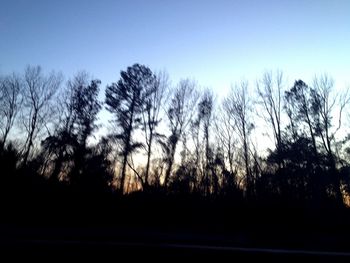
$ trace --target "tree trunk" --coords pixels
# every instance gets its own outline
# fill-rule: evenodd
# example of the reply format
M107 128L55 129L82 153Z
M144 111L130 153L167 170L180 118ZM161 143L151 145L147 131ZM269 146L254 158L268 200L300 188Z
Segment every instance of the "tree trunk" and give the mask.
M131 134L133 127L134 112L135 104L135 99L133 99L130 110L131 114L129 120L129 124L127 132L126 143L125 148L124 146L123 159L122 170L121 179L120 190L123 195L124 193L124 186L125 182L126 172L127 159L130 153L130 146Z
M30 132L28 136L28 143L26 151L24 155L23 164L21 165L25 166L27 163L31 148L33 144L33 141L34 133L37 123L37 119L38 111L36 108L35 111L33 115L33 117L31 121L31 128Z
M175 152L178 139L171 144L171 147L169 157L167 163L168 161L168 164L164 180L164 186L166 187L168 183L168 182L171 172L174 160Z
M152 146L153 136L153 132L150 132L150 137L148 145L147 160L145 176L145 182L144 180L145 187L148 187L149 184L148 183L149 172L150 164L151 154Z
M26 166L29 156L30 152L33 142L32 143L33 138L33 134L34 130L32 130L29 136L27 149L26 149L23 160L23 164L21 165Z

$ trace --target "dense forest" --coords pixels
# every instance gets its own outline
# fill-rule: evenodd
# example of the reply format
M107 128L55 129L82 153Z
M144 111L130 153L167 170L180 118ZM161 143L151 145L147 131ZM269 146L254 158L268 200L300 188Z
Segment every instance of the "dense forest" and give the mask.
M115 83L107 84L101 97L101 81L93 78L86 72L80 72L65 82L61 73L44 73L39 66L29 66L22 72L0 76L0 127L1 131L0 152L0 195L3 211L8 211L9 220L56 220L69 221L79 215L105 223L123 219L142 224L179 224L184 225L219 224L237 226L231 219L244 225L264 221L264 214L288 213L285 219L291 221L298 217L318 217L320 213L328 213L327 220L334 213L347 214L350 190L350 155L348 127L350 93L336 88L332 77L325 75L316 76L312 84L298 79L289 85L281 72L267 72L255 82L242 81L234 85L228 93L219 95L207 88L201 88L195 80L184 79L173 85L165 72L154 72L145 65L135 64L120 72ZM247 216L244 211L256 211L256 216ZM101 132L101 118L107 132Z

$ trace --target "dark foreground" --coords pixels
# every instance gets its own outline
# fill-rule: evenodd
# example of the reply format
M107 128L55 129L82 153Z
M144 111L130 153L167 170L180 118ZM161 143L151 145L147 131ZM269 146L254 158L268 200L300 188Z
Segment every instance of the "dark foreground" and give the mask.
M9 194L1 199L0 236L1 257L8 256L12 259L20 257L26 259L41 259L45 261L79 259L113 260L120 261L125 259L156 260L166 261L191 259L198 260L217 260L236 259L273 262L307 262L311 261L322 262L350 262L349 228L350 214L348 208L325 205L310 206L306 203L292 204L276 202L263 203L258 200L246 201L224 198L206 198L191 195L137 194L128 196L85 194L53 194L50 192L15 196Z
M267 260L271 262L294 262L298 260L307 260L305 262L350 262L350 252L335 249L333 244L328 248L307 246L304 240L299 240L299 248L286 247L276 244L270 247L263 243L258 244L257 240L263 241L260 237L252 235L238 234L234 236L216 235L203 235L196 233L180 233L160 232L154 229L144 230L139 229L86 227L82 228L16 227L2 225L0 242L2 255L10 256L11 260L20 258L50 261L57 260L77 259L82 260L88 259L103 260L123 259L130 260L138 259L143 260L184 260L188 259L199 260L252 260L256 261ZM327 245L327 241L322 244Z

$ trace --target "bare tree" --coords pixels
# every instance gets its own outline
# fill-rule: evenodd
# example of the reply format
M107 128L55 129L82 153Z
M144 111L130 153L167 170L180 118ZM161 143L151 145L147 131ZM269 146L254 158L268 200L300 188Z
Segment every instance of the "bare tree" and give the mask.
M22 103L21 88L21 80L19 76L15 74L11 74L13 75L6 76L0 80L0 125L1 135L0 144L0 148L4 147L10 131L14 124L17 114L20 109Z
M230 175L235 173L234 165L235 157L235 145L237 141L234 135L235 133L235 124L234 119L230 113L230 106L227 100L224 100L221 108L219 108L217 116L215 119L215 128L217 132L216 135L217 141L223 150L224 157L227 159Z
M149 185L149 175L151 160L152 152L152 148L155 140L161 139L164 135L157 133L156 129L161 121L160 116L160 111L165 97L165 93L168 87L168 77L165 72L161 72L156 75L153 85L149 86L149 90L144 102L144 107L142 111L143 129L145 136L147 159L145 173L144 183L146 187Z
M254 181L252 177L251 169L250 164L250 134L254 126L251 120L251 101L248 96L248 83L243 81L238 85L234 86L231 90L231 92L224 102L225 106L235 122L236 131L241 141L243 150L243 157L245 168L246 187L249 194L251 194L252 189Z
M213 172L212 173L213 152L209 144L209 136L210 134L209 129L211 125L212 120L213 108L213 94L208 90L204 92L198 106L198 126L202 123L204 144L205 150L204 149L205 154L204 159L203 175L204 193L208 194L211 192L210 188L211 182L215 187L217 191L217 181Z
M42 154L44 155L47 164L44 166L43 174L48 174L46 169L48 163L52 163L52 172L50 173L50 178L54 180L59 180L63 179L62 172L64 169L64 175L66 175L70 172L72 164L67 166L62 169L64 164L70 162L74 153L74 149L77 143L77 139L75 131L77 115L75 110L76 108L74 104L77 99L78 90L87 85L88 74L82 72L74 76L73 79L68 80L64 88L60 90L57 98L58 102L56 109L58 113L57 118L58 120L53 135L48 137L42 142L43 150Z
M40 66L32 67L33 66L28 66L25 71L23 90L24 101L22 113L23 126L25 127L26 137L23 153L23 165L26 165L29 157L30 157L34 142L41 130L48 129L48 124L53 113L51 105L52 105L54 96L60 86L62 78L61 74L50 73L47 77L43 74Z
M282 129L281 124L282 106L283 98L282 93L283 75L281 71L277 71L275 77L273 76L272 72L266 72L263 76L261 80L257 82L257 92L264 110L264 114L263 115L266 122L271 127L275 144L275 148L277 151L279 157L280 155L282 144ZM282 165L282 160L280 158L279 165Z
M332 175L333 192L341 203L343 200L343 195L341 191L341 186L340 179L336 170L336 154L335 156L336 149L334 149L336 144L336 134L341 127L342 121L342 113L346 105L349 103L350 99L348 92L340 95L333 95L334 82L332 78L325 74L321 75L322 76L315 77L314 82L312 108L314 112L315 134L321 138L322 145L327 157L329 166L332 172L333 176ZM333 120L335 115L334 112L337 107L339 111L337 123L339 125L334 125Z
M342 121L342 113L345 107L349 103L350 99L348 92L338 95L339 94L333 95L334 87L334 82L332 78L325 74L314 78L313 108L317 114L315 121L315 125L316 133L321 139L323 147L329 157L333 160L334 153L332 144L335 140L336 133L338 132L341 127ZM338 107L338 118L337 123L335 126L333 122L334 116L334 112Z
M167 165L164 180L164 185L166 186L168 182L171 172L174 161L176 149L178 143L183 133L190 122L194 113L196 108L195 106L198 100L198 94L196 91L196 83L187 79L185 80L181 80L178 85L173 92L172 96L170 100L170 104L167 110L167 116L168 118L170 131L171 133L167 140L167 144L162 144L165 152L165 161Z

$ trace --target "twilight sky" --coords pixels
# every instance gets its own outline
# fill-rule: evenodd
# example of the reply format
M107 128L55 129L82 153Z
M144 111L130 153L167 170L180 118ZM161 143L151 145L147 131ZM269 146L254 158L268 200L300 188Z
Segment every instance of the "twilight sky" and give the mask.
M94 1L82 0L0 0L0 73L22 71L27 64L41 65L45 71L55 70L62 71L67 78L83 68L102 81L102 87L118 80L120 71L136 62L143 63L156 70L166 69L174 82L181 78L189 77L194 78L202 85L211 87L218 92L227 91L232 83L243 78L253 81L265 70L281 69L288 77L290 84L296 78L301 78L308 82L317 73L327 72L333 76L340 87L350 84L349 70L350 66L350 1L333 0L255 1L250 0L234 1L214 0L210 1L202 0L124 0L118 1L98 0Z

